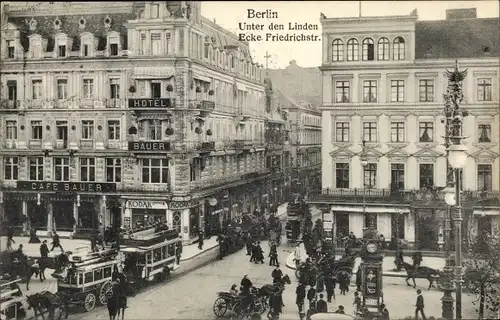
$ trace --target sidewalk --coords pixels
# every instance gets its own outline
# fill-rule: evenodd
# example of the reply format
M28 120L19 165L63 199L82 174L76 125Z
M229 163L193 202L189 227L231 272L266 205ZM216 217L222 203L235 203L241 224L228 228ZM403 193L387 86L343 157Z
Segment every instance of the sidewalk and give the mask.
M398 272L393 270L395 269L394 260L394 256L388 256L384 258L382 267L384 276L398 277L406 276L406 272L404 269ZM422 265L435 269L443 270L445 263L445 259L437 257L424 257ZM295 270L294 252L291 252L287 258L286 262L286 266L291 269ZM302 254L301 260L304 261L306 260L308 256L305 252L305 249L303 243L300 244L301 256ZM355 261L353 272L355 272L361 263L361 259L359 256ZM336 257L338 260L341 256L336 255ZM407 262L409 258L406 257Z
M29 243L29 237L12 237L15 242L12 246L13 250L17 250L20 244L24 245L23 246L23 252L29 257L36 258L40 258L40 247L41 243ZM70 251L74 252L84 247L88 248L90 251L90 241L82 239L74 239L60 238L60 242L65 251ZM0 251L6 250L7 237L3 236L0 239ZM53 252L49 252L49 257L54 257L62 252L59 248L55 248ZM39 237L39 238L42 243L46 239L50 251L51 247L52 239L45 237Z

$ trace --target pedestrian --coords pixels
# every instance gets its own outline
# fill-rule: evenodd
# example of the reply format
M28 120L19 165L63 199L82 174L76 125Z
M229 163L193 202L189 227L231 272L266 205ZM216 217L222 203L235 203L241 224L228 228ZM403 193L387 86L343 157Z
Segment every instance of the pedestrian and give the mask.
M256 263L257 250L257 246L256 242L252 242L251 253L251 255L250 262L254 262Z
M13 239L14 233L11 227L8 227L7 230L7 249L8 251L12 251L12 244L16 242Z
M269 266L276 266L278 265L278 261L277 259L278 255L277 252L277 248L275 244L273 242L270 248L269 259L270 257Z
M29 243L39 243L41 242L37 235L36 234L36 229L32 228L30 230L30 236Z
M334 292L335 286L335 282L333 278L333 276L327 274L326 278L325 279L325 286L327 294L327 300L328 302L332 302L332 296L334 300L335 298L335 290Z
M333 313L340 314L345 314L344 306L343 305L339 305L338 309Z
M275 269L273 271L271 277L272 275L273 280L273 284L280 283L283 276L283 272L280 269L279 265L277 265Z
M361 291L362 277L361 270L361 266L359 266L357 270L356 275L355 281L356 283L357 291Z
M324 301L323 296L324 298L323 294L320 294L319 297L319 299L316 304L316 312L321 313L327 313L328 311L328 307L326 301Z
M217 241L218 241L219 245L219 260L222 260L225 255L226 238L225 237L223 234L219 234Z
M179 266L180 262L180 259L182 255L183 248L181 240L176 243L176 261Z
M260 242L257 243L256 254L257 254L255 263L259 263L264 264L264 252L260 244Z
M252 253L252 245L253 245L251 237L249 233L245 233L244 238L245 243L247 252L246 256L247 255L251 255Z
M253 284L249 278L248 280L248 276L246 273L240 283L242 296L244 297L242 301L242 310L246 310L251 303L252 301L251 289L253 286Z
M314 309L315 305L316 295L316 291L314 287L315 286L311 286L307 294L307 298L309 302L309 309Z
M340 293L345 296L347 291L348 292L347 276L346 275L343 271L339 271L337 275L338 277Z
M418 319L418 311L421 314L423 319L425 320L426 318L424 311L424 299L422 295L422 292L419 288L417 291L417 296L415 314L415 319Z
M203 250L204 240L204 232L200 229L198 232L198 248L199 250Z
M296 302L298 309L299 313L302 313L303 311L304 301L306 297L305 285L303 283L299 283L296 289Z
M48 258L49 249L48 248L47 244L47 240L43 240L42 244L40 246L40 254L42 259L44 259Z
M389 313L389 312L386 307L386 305L382 303L379 308L379 309L381 316L378 318L381 320L390 320Z
M53 231L52 244L52 246L51 251L52 251L57 247L59 247L63 253L64 251L62 245L61 247L59 236L56 231Z
M353 310L354 311L353 314L356 314L361 311L361 308L362 304L361 299L359 295L359 292L355 291L357 292L354 292Z
M19 244L19 246L16 252L19 256L22 256L23 254L23 244Z
M279 319L279 314L282 313L282 309L283 303L282 299L281 294L271 294L269 301L270 310L269 312L270 318L271 320L275 320Z

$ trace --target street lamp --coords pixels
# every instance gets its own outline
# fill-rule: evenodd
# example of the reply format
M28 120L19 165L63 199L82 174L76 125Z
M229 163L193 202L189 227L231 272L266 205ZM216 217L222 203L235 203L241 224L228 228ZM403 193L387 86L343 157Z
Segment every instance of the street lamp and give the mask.
M448 78L448 85L447 92L444 96L445 100L445 107L444 112L446 117L445 136L445 141L447 158L447 162L453 171L454 181L449 180L448 185L443 191L445 202L450 206L455 206L456 213L453 219L455 226L455 262L454 271L456 316L454 318L458 320L462 320L462 285L463 281L462 270L462 250L461 246L462 230L462 215L460 193L461 186L460 181L461 170L465 167L468 158L467 147L460 142L466 137L461 136L462 130L462 115L466 116L465 112L460 113L459 106L463 99L463 94L461 84L467 74L467 70L463 71L458 71L458 60L455 60L455 69L452 71L445 71ZM449 282L444 289L443 302L443 318L449 319L453 319L453 309L452 311L453 300L451 293L452 289ZM451 266L447 265L447 269L450 270ZM448 242L450 242L450 238L448 234ZM451 186L454 182L454 188Z
M360 159L361 166L363 167L362 177L363 181L363 203L362 207L363 209L363 221L366 221L366 190L365 173L365 169L368 164L367 157L365 151L365 140L363 140L362 143L362 153ZM364 230L362 231L365 231L368 227L365 222Z

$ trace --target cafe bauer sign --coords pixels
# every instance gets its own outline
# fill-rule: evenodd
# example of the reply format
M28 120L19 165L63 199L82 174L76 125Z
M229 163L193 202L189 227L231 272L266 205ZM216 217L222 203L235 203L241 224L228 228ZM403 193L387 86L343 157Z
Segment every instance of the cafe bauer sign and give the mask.
M132 141L128 142L128 149L129 151L138 152L163 151L169 151L170 149L170 142L158 141L139 141L131 142Z
M17 189L24 191L40 191L63 192L93 192L97 193L116 192L116 183L94 182L71 182L49 181L17 181Z

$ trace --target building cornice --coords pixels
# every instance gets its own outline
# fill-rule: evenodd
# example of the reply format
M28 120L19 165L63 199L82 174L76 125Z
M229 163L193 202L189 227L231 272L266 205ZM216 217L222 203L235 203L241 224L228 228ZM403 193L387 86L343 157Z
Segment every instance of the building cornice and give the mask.
M92 2L92 6L87 3L89 2L64 2L56 3L58 2L35 3L35 4L28 2L10 2L7 11L7 16L12 17L26 17L49 16L57 16L80 15L109 13L130 13L132 10L133 2Z

